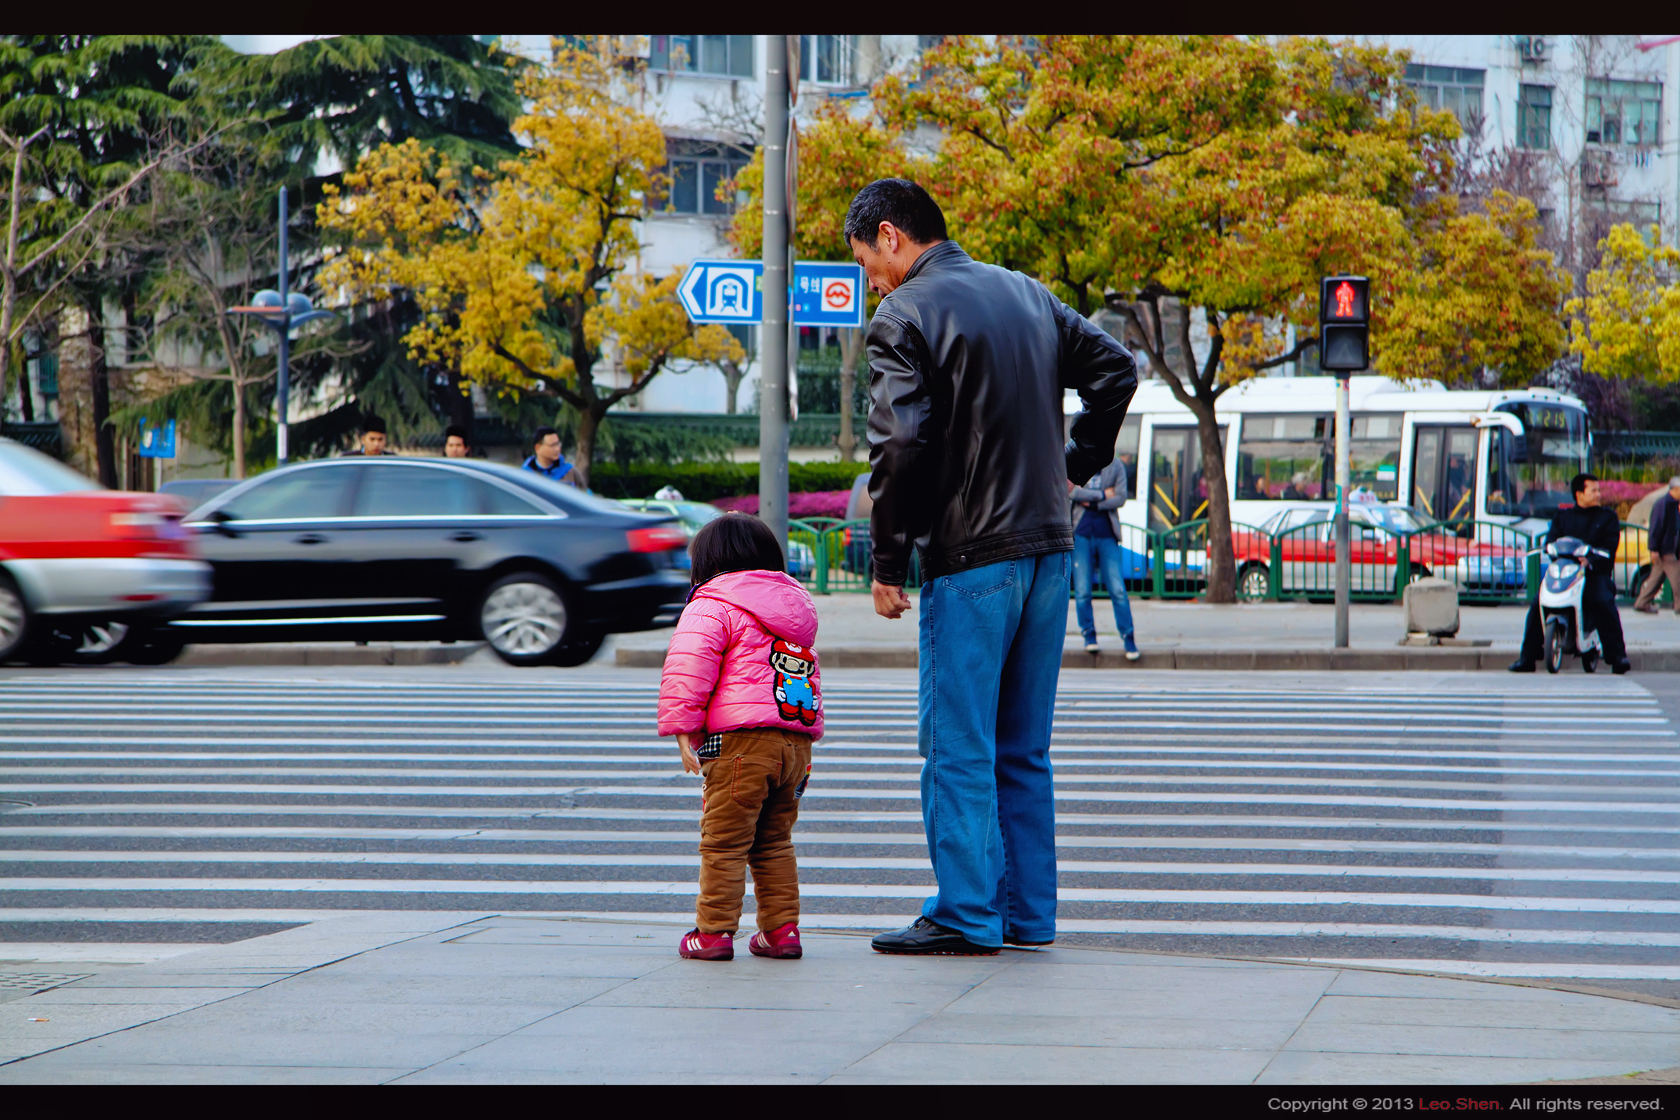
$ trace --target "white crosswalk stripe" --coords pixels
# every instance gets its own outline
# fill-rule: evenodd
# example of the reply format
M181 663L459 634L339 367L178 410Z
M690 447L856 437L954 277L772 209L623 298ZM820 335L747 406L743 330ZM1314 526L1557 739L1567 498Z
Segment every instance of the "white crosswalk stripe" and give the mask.
M1546 681L1418 674L1418 683L1360 677L1267 684L1260 675L1066 674L1055 720L1062 937L1132 947L1337 961L1481 974L1680 984L1680 741L1658 703L1632 680ZM698 785L651 730L657 687L651 674L299 677L255 671L0 677L0 945L61 935L65 921L94 920L134 944L166 944L220 928L238 936L347 910L482 907L682 921L695 894ZM829 724L798 830L806 926L872 930L909 920L934 883L920 830L915 688L905 675L832 671L825 682Z

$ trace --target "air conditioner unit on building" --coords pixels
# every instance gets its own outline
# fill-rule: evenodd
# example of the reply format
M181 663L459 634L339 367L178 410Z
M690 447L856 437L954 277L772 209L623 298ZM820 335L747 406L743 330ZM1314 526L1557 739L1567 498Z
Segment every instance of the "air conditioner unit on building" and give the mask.
M1523 62L1535 63L1543 62L1547 56L1549 46L1544 36L1517 36L1514 41Z
M1617 165L1613 153L1602 151L1589 151L1582 154L1581 173L1583 186L1602 188L1616 186L1619 180Z

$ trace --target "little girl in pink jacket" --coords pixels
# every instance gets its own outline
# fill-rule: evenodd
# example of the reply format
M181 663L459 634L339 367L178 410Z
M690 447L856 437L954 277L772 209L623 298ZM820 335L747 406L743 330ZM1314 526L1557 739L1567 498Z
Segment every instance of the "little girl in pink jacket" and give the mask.
M820 675L816 650L817 617L810 593L786 573L782 551L771 530L755 517L731 512L705 525L690 543L693 588L666 655L658 705L658 734L676 736L685 770L703 774L701 861L696 928L682 939L679 951L684 958L730 961L742 908L746 867L752 868L759 930L747 946L754 955L784 959L800 957L798 876L791 834L811 767L811 743L823 733Z

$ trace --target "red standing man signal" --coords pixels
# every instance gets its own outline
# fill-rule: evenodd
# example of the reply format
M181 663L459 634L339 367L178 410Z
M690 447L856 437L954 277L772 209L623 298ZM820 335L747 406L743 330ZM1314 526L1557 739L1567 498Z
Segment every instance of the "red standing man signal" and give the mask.
M1336 308L1334 314L1338 318L1351 318L1354 313L1353 303L1355 296L1354 288L1344 279L1335 291Z

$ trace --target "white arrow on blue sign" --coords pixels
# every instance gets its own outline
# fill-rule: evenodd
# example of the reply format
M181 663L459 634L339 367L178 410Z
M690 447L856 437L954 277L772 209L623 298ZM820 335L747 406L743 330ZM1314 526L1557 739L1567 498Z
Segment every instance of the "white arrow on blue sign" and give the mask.
M692 264L678 288L679 298L693 323L757 323L763 320L762 261L726 260L699 260ZM865 290L862 269L854 264L823 262L796 262L790 296L794 324L804 326L862 327Z
M679 298L692 321L696 323L758 323L763 319L762 280L763 266L761 261L725 260L700 260L691 265L678 289Z

